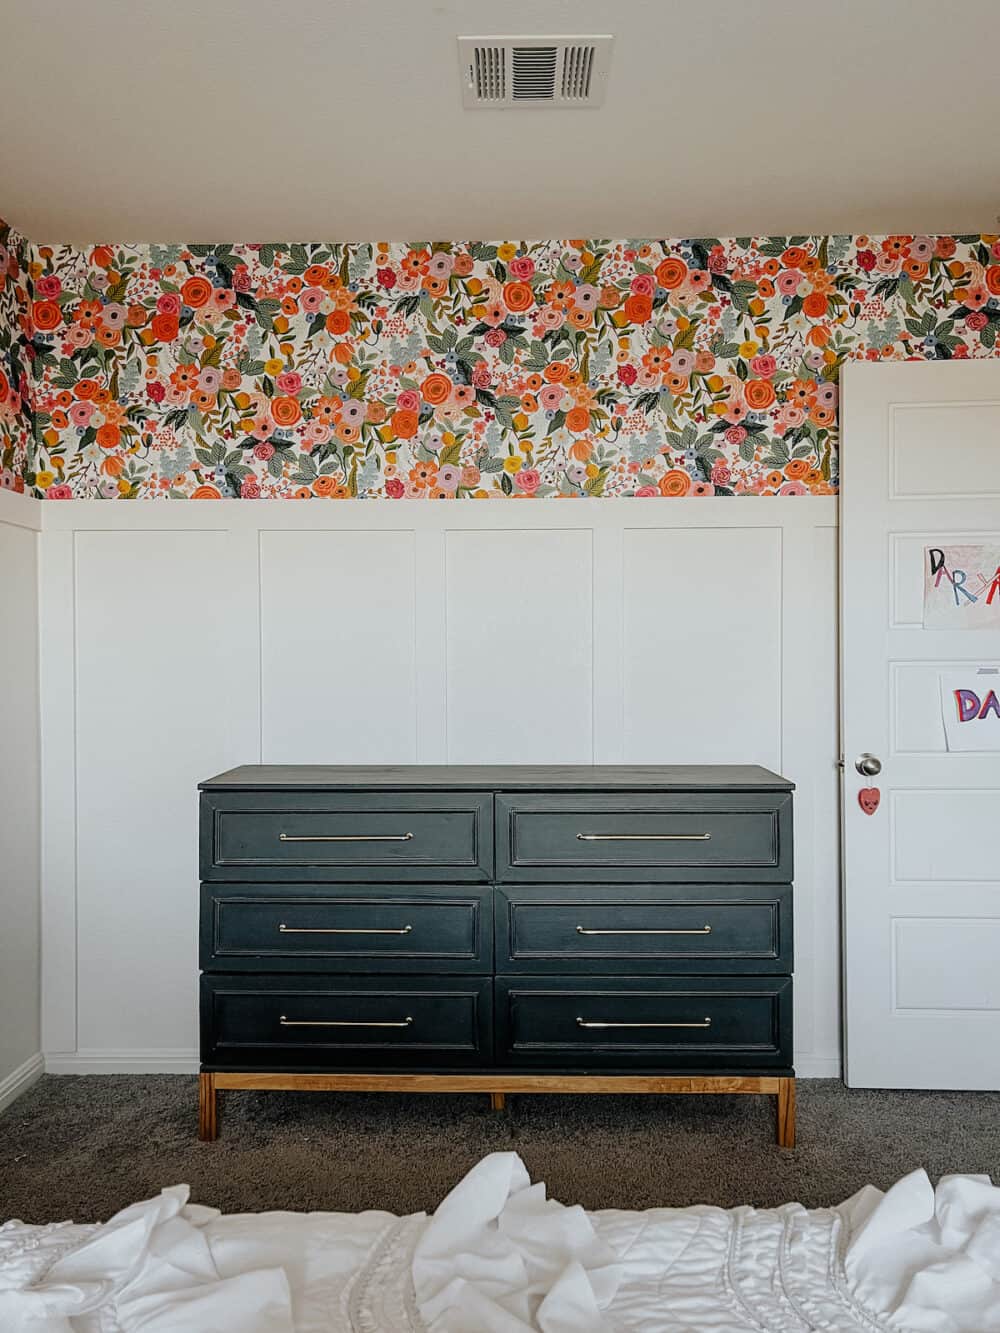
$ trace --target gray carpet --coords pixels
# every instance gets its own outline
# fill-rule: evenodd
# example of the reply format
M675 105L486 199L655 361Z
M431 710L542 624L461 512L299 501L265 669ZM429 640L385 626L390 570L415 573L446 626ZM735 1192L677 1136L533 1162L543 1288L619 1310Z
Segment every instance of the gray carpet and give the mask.
M772 1099L752 1097L510 1096L506 1112L491 1112L486 1096L244 1093L222 1094L221 1135L214 1145L196 1139L196 1079L178 1076L46 1077L0 1117L0 1219L95 1221L171 1183L188 1182L195 1201L232 1211L388 1209L400 1213L432 1209L468 1168L490 1151L516 1150L554 1197L589 1207L639 1208L696 1203L772 1205L794 1199L814 1207L838 1202L869 1181L884 1188L908 1171L923 1165L935 1179L944 1172L984 1172L1000 1178L1000 1093L849 1092L837 1081L799 1082L799 1147L789 1153L774 1144Z

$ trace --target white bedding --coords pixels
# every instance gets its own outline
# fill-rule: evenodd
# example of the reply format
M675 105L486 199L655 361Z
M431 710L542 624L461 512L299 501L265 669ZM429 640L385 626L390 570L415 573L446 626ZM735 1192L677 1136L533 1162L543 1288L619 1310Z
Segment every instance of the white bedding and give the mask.
M107 1224L28 1226L15 1221L0 1227L0 1330L4 1333L343 1333L585 1333L642 1329L646 1333L799 1333L818 1329L828 1333L1000 1333L1000 1191L986 1177L948 1177L934 1190L922 1170L907 1176L885 1194L868 1186L838 1208L808 1211L793 1203L774 1210L697 1208L591 1212L548 1200L514 1153L486 1157L461 1181L433 1215L286 1213L226 1216L188 1203L188 1187L177 1186L121 1212Z

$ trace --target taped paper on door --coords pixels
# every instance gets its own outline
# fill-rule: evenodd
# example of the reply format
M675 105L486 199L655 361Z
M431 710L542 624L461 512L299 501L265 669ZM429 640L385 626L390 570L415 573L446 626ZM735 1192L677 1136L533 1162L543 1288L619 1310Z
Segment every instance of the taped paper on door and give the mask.
M971 544L924 547L924 581L923 624L925 628L970 629L1000 629L1000 542L993 544Z
M947 751L1000 751L1000 665L942 672L939 677Z

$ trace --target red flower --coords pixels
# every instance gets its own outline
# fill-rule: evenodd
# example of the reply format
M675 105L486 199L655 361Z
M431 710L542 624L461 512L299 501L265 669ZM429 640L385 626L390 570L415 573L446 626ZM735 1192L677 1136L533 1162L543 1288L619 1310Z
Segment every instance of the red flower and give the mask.
M391 478L385 481L385 491L388 498L399 499L405 495L405 488L403 482L398 478Z
M630 386L636 382L638 372L635 366L630 364L625 364L618 367L617 374L617 378L623 385Z
M147 384L146 394L152 401L158 404L162 403L165 397L165 387L163 383L159 381L154 381Z
M379 285L388 291L395 287L397 279L394 270L386 267L377 269L377 278Z
M249 271L246 265L241 264L236 267L233 272L233 289L238 292L245 293L249 291L251 286L251 281Z
M865 272L870 272L875 268L876 258L873 252L869 250L859 250L856 257L858 266Z
M60 279L54 275L46 275L37 279L35 283L35 290L40 297L50 300L57 298L61 292L62 286Z

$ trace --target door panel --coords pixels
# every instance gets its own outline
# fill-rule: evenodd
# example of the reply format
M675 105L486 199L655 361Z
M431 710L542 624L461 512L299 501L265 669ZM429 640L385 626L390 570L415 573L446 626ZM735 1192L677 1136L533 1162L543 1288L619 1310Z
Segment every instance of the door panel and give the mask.
M844 369L841 529L841 599L846 1077L850 1086L1000 1089L1000 986L993 980L1000 937L1000 752L952 753L946 747L939 680L942 673L1000 665L1000 603L994 629L923 628L925 547L967 544L1000 545L1000 363L851 363ZM870 817L859 807L858 794L867 785L880 788L881 802ZM867 751L883 762L877 778L859 775L854 760Z

